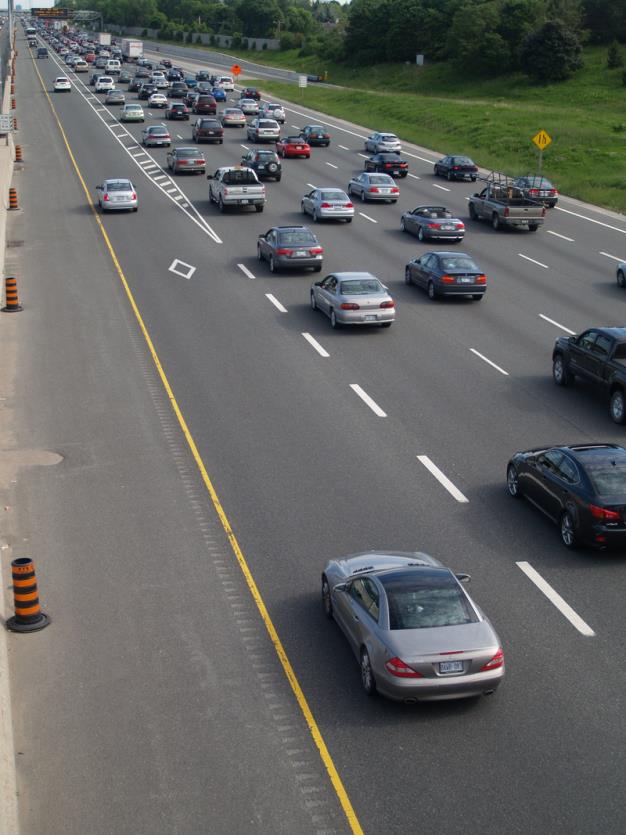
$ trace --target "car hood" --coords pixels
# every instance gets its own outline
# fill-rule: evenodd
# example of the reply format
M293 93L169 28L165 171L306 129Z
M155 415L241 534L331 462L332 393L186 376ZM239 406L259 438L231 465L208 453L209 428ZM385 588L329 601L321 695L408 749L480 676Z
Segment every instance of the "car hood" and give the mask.
M388 648L407 664L428 660L428 656L449 652L468 652L491 649L495 652L499 645L499 638L488 621L460 625L406 630L394 630L386 633Z

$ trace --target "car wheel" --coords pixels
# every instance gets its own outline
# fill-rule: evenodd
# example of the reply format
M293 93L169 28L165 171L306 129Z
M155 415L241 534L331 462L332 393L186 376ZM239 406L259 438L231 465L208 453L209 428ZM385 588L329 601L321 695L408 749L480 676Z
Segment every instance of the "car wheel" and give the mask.
M471 182L476 182L476 178L477 179L474 175L472 178L471 176Z
M314 292L312 291L311 290L310 297L310 302L312 310L317 310L317 304L315 298Z
M262 213L264 209L264 205L262 204L256 204L255 207L257 213Z
M314 222L317 223L320 219L317 210L314 210L313 217Z
M349 184L347 190L348 195L351 196L352 196L353 192L351 184Z
M223 201L221 194L218 200L218 205L219 211L223 213L225 210L225 206L223 202Z
M428 296L431 300L435 300L437 297L437 292L434 283L431 281L429 281L427 290L428 294Z
M405 222L404 217L402 217L400 223L400 227L402 232L406 232L407 231Z
M475 220L477 220L477 213L475 208L473 204L470 203L469 208L469 215L470 219Z
M573 376L569 371L562 355L558 354L554 357L553 364L553 379L556 385L565 387L566 386L573 382Z
M453 177L451 170L448 170L447 175L447 179L450 183L452 181Z
M626 287L626 276L624 272L622 270L618 270L617 275L617 282L620 287Z
M418 233L418 239L420 242L424 242L425 238L423 227L420 225Z
M276 176L275 179L276 182L280 182L281 180L282 174L281 176L280 174Z
M333 610L330 586L325 575L323 575L322 578L321 594L324 613L327 619L332 620L333 618Z
M492 218L492 226L494 230L499 230L500 228L500 221L499 216L497 213L493 213Z
M617 424L622 424L626 423L626 399L622 389L615 389L611 395L610 402L610 414L613 421Z
M439 176L440 174L439 166L435 164L434 168L434 172L435 176Z
M408 266L405 269L405 283L408 285L412 284L411 272Z
M529 228L528 226L530 232L534 232L538 230L539 226L536 224L529 224Z
M560 531L563 544L569 549L573 549L577 546L578 542L573 519L569 511L565 511L562 515L560 521Z
M347 217L349 218L345 218L345 220L347 224L351 223L353 219L352 217Z
M277 269L275 261L273 255L270 255L269 262L269 266L270 272L275 273L277 272Z
M381 328L390 328L392 324L392 322L383 322L385 323L381 323Z
M361 191L360 196L361 202L365 203L366 201L366 197L364 189L362 190Z
M360 654L360 660L361 680L364 691L369 696L374 696L376 692L376 685L371 665L371 661L367 649L363 647Z
M339 323L336 318L335 312L332 308L330 314L330 322L331 326L333 329L337 329L339 327Z
M257 246L257 259L260 261L264 261L262 251L260 246Z
M519 483L519 479L517 471L513 464L509 464L507 471L507 488L510 495L514 498L519 499L522 495Z

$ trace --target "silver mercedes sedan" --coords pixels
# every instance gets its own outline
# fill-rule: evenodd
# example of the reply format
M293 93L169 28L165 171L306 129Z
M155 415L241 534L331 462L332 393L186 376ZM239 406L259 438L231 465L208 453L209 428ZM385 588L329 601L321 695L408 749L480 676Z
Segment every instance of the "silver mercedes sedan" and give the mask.
M365 272L337 272L312 285L310 293L310 302L313 310L320 310L329 317L331 326L335 328L341 325L377 325L388 329L396 319L395 302L384 285L372 274Z
M329 561L323 572L321 588L324 613L339 625L359 662L363 689L371 696L378 692L394 700L408 702L465 698L492 694L500 684L505 674L504 656L501 643L491 623L469 595L462 584L469 581L469 575L455 573L428 554L374 551Z
M355 213L354 206L349 196L341 189L331 187L313 188L301 198L301 211L305 214L310 214L315 222L327 219L341 219L350 224Z
M130 180L118 178L104 180L102 184L95 186L98 193L98 203L100 208L103 212L115 210L124 210L137 211L138 205L137 193L134 186Z

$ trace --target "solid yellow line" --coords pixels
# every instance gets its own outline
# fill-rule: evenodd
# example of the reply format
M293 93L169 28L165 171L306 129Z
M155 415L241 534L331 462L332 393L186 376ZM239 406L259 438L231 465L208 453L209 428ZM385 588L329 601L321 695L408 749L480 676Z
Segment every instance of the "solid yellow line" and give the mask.
M52 111L74 168L95 218L147 345L160 378L210 497L267 631L325 767L351 829L354 835L363 835L363 831L347 793L291 664L240 546L178 404L115 252L79 168L60 120L37 67L32 58L34 67Z

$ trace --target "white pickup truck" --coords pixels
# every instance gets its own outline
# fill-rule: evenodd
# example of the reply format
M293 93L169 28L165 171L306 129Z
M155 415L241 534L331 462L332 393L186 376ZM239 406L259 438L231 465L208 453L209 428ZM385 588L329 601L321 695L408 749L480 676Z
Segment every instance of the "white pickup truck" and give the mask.
M209 182L209 201L216 203L222 212L230 206L244 207L253 205L257 212L262 212L266 201L266 192L265 187L259 180L254 170L246 167L236 166L220 167L213 175L206 175Z

